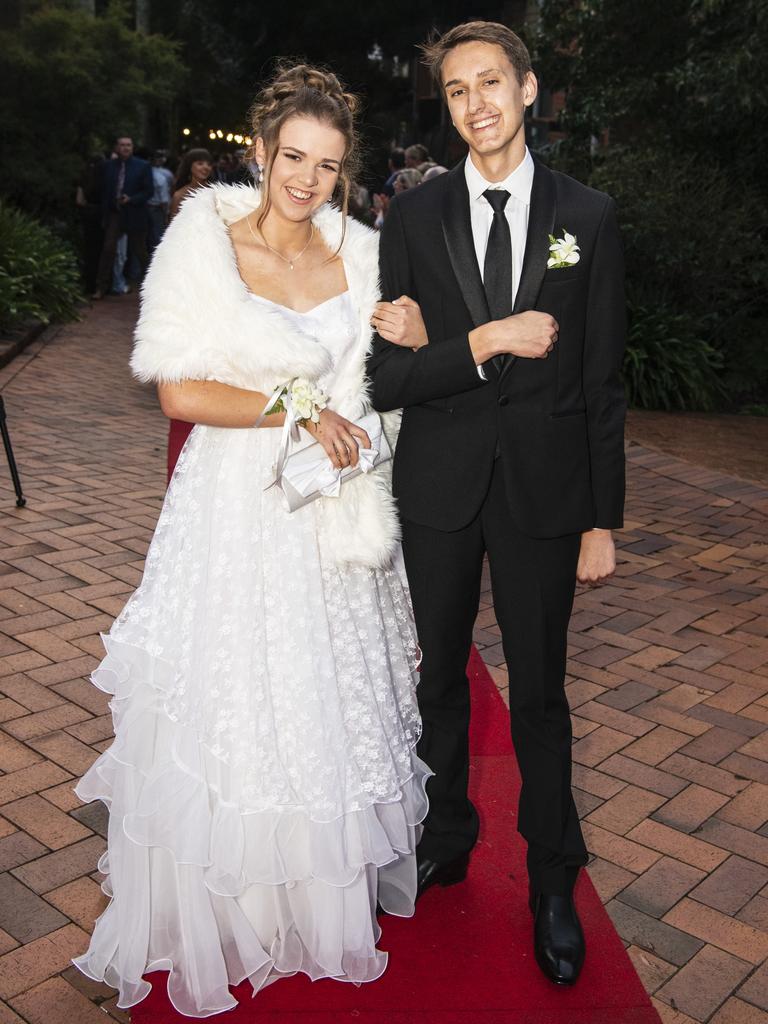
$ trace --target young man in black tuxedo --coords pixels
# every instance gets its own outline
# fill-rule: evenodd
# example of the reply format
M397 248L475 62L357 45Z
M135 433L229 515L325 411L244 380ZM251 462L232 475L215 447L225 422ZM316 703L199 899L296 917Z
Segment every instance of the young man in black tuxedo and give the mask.
M522 779L518 826L526 841L537 962L553 982L574 983L584 960L584 938L572 899L574 881L587 856L571 791L571 723L564 687L566 640L576 581L598 583L616 568L612 530L623 526L625 393L619 376L626 335L622 252L612 199L534 161L525 145L523 117L538 89L525 46L513 32L497 23L475 22L456 27L424 49L456 128L469 145L469 156L449 173L398 196L390 206L381 237L382 298L373 321L378 333L368 366L377 410L404 409L393 469L393 486L402 519L404 552L423 657L419 697L424 729L419 753L436 774L429 784L430 810L419 852L419 889L463 880L478 830L478 814L467 796L469 687L465 671L478 607L483 556L488 554L495 607L509 672L512 733Z

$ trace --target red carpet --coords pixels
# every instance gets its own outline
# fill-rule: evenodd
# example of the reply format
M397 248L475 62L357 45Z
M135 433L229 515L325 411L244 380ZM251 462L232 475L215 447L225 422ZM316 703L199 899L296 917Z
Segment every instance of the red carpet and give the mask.
M588 953L581 979L573 989L561 989L546 981L536 966L531 949L531 918L527 907L523 844L515 829L515 808L519 783L508 727L508 712L478 653L473 650L470 665L473 693L471 793L481 815L481 839L474 852L467 882L449 889L430 889L419 903L415 918L408 920L383 917L381 948L390 952L389 967L381 980L361 987L325 980L312 984L303 975L279 981L253 998L248 981L234 990L241 1006L217 1017L222 1020L258 1024L460 1024L661 1024L588 877L582 871L576 898L588 941ZM132 1010L133 1024L164 1024L186 1020L175 1012L165 996L166 973L158 971L148 976L154 987L148 998Z

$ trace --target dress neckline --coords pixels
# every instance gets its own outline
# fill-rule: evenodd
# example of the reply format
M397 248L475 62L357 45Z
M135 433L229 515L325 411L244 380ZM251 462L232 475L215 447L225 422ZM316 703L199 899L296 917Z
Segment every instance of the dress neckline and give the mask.
M319 303L305 311L299 311L278 302L257 294L249 290L249 295L254 299L277 307L287 312L300 316L306 316L311 314L334 301L349 295L349 287L343 291Z

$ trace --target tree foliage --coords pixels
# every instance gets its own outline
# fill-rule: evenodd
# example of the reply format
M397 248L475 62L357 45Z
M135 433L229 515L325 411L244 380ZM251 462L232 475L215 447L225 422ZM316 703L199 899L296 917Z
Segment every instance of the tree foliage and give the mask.
M162 36L137 34L132 28L127 4L112 1L105 12L94 18L75 2L51 4L30 4L18 27L0 31L0 130L6 142L0 155L0 177L3 194L22 207L58 220L72 204L74 186L86 158L107 146L116 133L136 134L148 112L167 112L185 81L185 69L178 56L178 46Z
M247 130L246 114L255 93L271 71L277 57L294 58L329 66L363 99L361 133L368 155L368 164L383 168L382 156L402 126L413 122L412 77L396 72L416 56L415 45L425 39L433 26L445 28L467 18L466 5L458 0L373 0L362 4L357 0L337 0L297 6L288 4L257 4L247 0L235 0L226 4L212 4L206 0L166 0L155 5L154 29L180 41L184 60L193 70L193 87L180 100L180 121L195 128L221 128L233 131ZM499 19L502 4L479 0L472 9L473 16ZM381 56L378 60L368 58L376 46Z
M632 391L640 404L704 406L723 401L726 387L730 403L765 398L768 382L765 325L768 266L764 210L768 192L766 166L768 135L761 128L768 113L768 92L759 61L768 43L768 6L761 0L646 0L641 6L633 0L544 0L534 46L539 70L549 87L565 91L562 125L568 136L547 155L557 166L617 198L626 249L631 327L627 376L641 367L645 385ZM661 343L666 322L669 351Z
M562 118L574 149L589 150L590 138L609 131L611 140L656 148L665 144L683 153L696 153L723 166L737 165L753 184L760 178L768 151L768 135L759 127L768 109L768 88L761 62L768 40L768 7L763 0L742 0L737 5L727 0L646 0L642 5L630 0L543 0L535 45L538 68L550 88L566 91L566 104Z

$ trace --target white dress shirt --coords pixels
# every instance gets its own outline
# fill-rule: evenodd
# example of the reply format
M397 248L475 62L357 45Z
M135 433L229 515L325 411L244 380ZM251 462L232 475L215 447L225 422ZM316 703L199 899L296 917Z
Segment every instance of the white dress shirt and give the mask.
M483 275L486 249L494 215L492 208L483 194L488 189L502 189L508 191L510 195L504 211L509 225L512 251L512 298L513 304L519 286L526 244L531 192L534 174L534 162L526 146L524 159L503 181L489 183L475 167L470 153L465 162L465 175L469 198L471 227L476 255L481 279ZM480 377L486 379L482 366L477 366Z
M154 191L153 195L148 202L148 205L169 205L171 201L173 192L173 184L174 180L173 175L168 168L152 166L152 172Z

